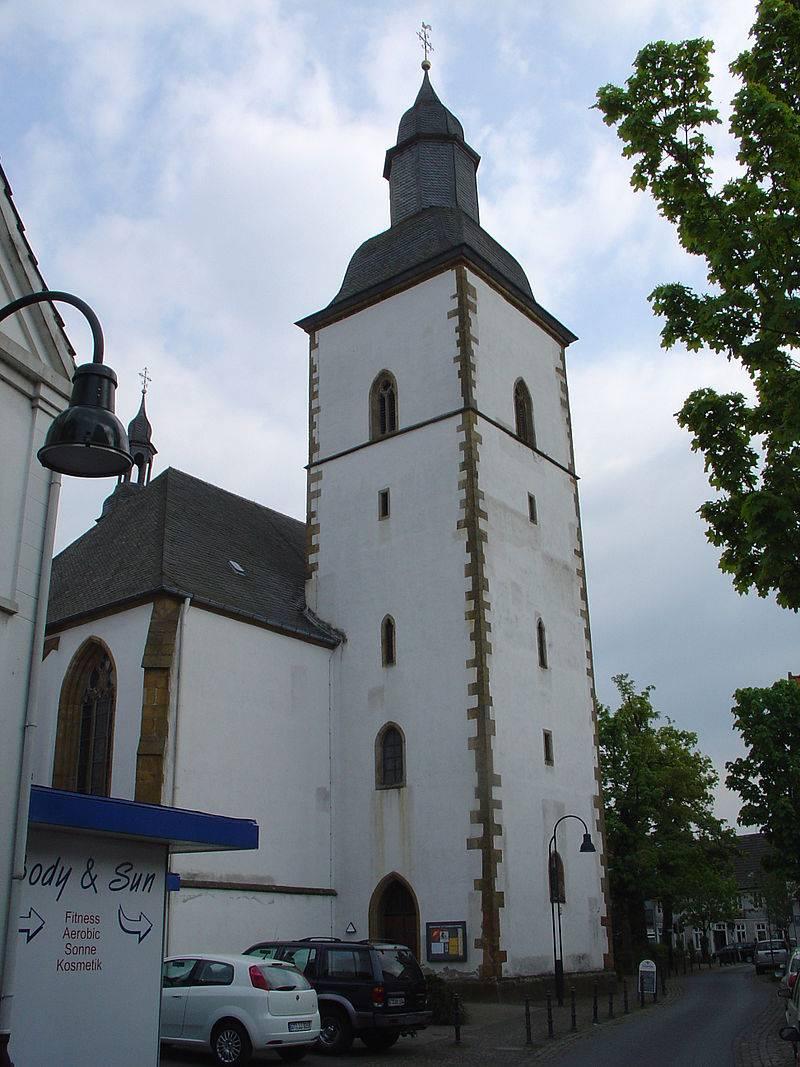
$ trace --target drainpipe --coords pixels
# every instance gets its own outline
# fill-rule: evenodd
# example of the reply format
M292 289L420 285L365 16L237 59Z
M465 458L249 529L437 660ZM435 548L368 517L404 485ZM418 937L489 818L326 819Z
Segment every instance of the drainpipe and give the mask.
M42 540L41 557L26 703L12 858L12 872L7 914L3 917L5 945L0 983L0 1067L10 1064L8 1049L11 1032L11 1018L14 993L13 984L18 938L16 923L21 910L20 905L25 863L32 769L38 710L38 694L43 652L52 559L61 482L61 476L53 472L50 476L45 522Z

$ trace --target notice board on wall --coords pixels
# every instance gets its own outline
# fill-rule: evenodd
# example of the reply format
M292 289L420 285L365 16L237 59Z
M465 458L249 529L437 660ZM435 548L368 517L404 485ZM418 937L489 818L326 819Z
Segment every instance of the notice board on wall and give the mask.
M466 921L450 921L448 922L426 923L426 955L428 962L440 963L449 962L465 962L467 958Z

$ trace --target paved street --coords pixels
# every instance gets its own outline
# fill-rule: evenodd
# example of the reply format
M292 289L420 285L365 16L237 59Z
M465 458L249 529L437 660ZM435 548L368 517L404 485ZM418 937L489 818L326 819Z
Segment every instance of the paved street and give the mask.
M310 1067L348 1067L422 1067L429 1064L515 1067L533 1061L565 1067L634 1067L643 1064L654 1067L792 1067L792 1048L776 1036L783 1019L783 1007L776 994L776 985L768 976L756 977L751 965L736 965L671 981L667 997L643 1010L632 1004L630 1015L624 1016L618 997L613 1021L607 1019L607 998L600 999L600 1025L591 1025L591 1001L583 998L578 1003L578 1033L570 1033L569 1007L555 1011L556 1040L547 1039L544 1004L533 1006L533 1047L525 1046L524 1010L521 1004L468 1004L470 1022L463 1027L461 1046L454 1045L452 1028L432 1027L414 1039L404 1038L390 1051L375 1055L357 1041L348 1055L332 1058L310 1053L302 1062ZM211 1055L164 1051L161 1067L212 1067ZM255 1064L281 1063L275 1055L265 1054L255 1057Z

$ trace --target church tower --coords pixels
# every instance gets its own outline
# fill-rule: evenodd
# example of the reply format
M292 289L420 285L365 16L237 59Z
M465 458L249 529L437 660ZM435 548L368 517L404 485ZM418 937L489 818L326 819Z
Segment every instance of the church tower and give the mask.
M391 226L356 250L333 302L298 323L310 336L307 602L311 610L347 635L332 663L334 934L390 938L410 944L429 966L489 977L552 971L551 883L562 897L564 969L595 970L607 963L606 904L592 660L564 351L576 337L536 301L522 267L480 225L476 173L480 157L466 142L461 123L439 100L430 83L427 58L419 95L400 121L396 144L386 152L384 175L389 182ZM580 854L581 832L573 820L560 823L551 865L548 850L555 824L563 815L576 815L588 825L597 853Z

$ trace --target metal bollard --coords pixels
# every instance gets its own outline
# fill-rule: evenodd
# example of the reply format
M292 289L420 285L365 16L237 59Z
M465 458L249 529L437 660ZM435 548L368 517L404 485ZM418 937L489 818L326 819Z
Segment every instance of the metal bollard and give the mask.
M573 1032L577 1030L576 1009L576 992L574 987L571 987L570 991L571 1009L571 1029Z
M595 982L593 988L593 1016L592 1020L593 1024L598 1024L598 984L599 983Z
M623 1004L624 1014L629 1014L629 1000L627 980L623 978Z
M614 1018L614 993L611 989L608 994L608 1018L610 1019Z
M653 989L653 1003L657 1003L658 997L658 976L656 973Z
M639 993L640 1007L643 1008L645 1007L645 995L643 986L641 982L639 984Z
M530 998L526 996L525 1001L525 1019L526 1045L528 1046L532 1045L531 1019Z
M554 1038L553 1014L552 1009L552 995L548 993L546 996L547 1018L548 1032L548 1038Z
M662 996L666 996L666 984L665 975L662 969L661 976L661 988Z
M453 1013L454 1035L454 1041L457 1045L461 1043L461 1000L460 996L457 992L453 997Z
M684 952L682 956L683 964L683 975L685 976L687 972L686 967L686 955Z

